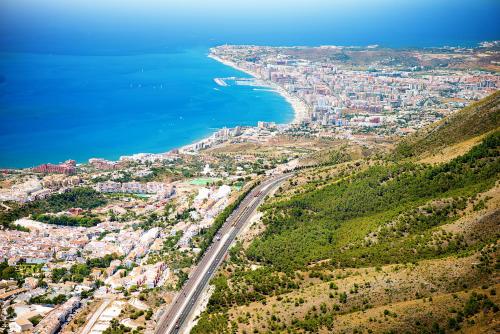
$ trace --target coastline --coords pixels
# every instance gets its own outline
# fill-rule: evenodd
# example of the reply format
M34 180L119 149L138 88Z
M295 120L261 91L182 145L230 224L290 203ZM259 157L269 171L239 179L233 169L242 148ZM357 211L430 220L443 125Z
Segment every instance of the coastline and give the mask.
M282 87L275 83L262 78L256 73L250 70L240 67L234 62L222 59L210 53L208 57L218 62L247 74L256 79L262 80L271 90L281 95L292 107L294 114L293 119L286 124L296 124L300 123L308 117L308 107L303 101L289 93ZM159 155L165 155L177 150L188 154L194 150L196 146L210 139L217 131L211 131L206 135L189 143L175 147L167 151L154 153L150 152L139 152L122 155L118 158L113 159L103 158L110 161L119 161L123 159L128 159L142 156ZM25 169L30 169L36 165L32 165L28 167L0 167L2 169L8 170ZM87 161L77 161L78 165L87 163ZM47 162L50 164L57 164L57 162ZM94 156L91 158L101 158L98 156Z
M234 62L222 59L210 53L207 57L219 62L225 65L233 68L237 70L245 73L257 79L262 80L274 91L281 95L292 107L294 111L294 117L292 121L287 124L298 124L307 119L308 115L308 107L303 101L296 97L292 95L283 88L275 83L265 79L258 77L260 76L256 73L247 69L240 67ZM178 148L179 152L187 153L193 149L197 145L203 142L212 137L215 132L208 136L195 141L189 144L184 145Z
M294 111L294 119L289 123L293 124L297 124L308 118L308 107L303 101L296 97L292 95L283 88L275 83L268 80L262 78L256 73L250 70L243 68L239 66L235 63L231 61L222 59L212 54L209 54L208 57L221 63L225 65L245 73L257 79L263 80L266 84L283 97L292 107Z

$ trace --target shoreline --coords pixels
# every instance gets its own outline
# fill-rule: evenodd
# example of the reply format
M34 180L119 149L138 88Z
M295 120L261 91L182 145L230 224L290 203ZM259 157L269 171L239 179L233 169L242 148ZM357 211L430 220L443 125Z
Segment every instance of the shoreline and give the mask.
M266 79L261 78L258 74L250 70L243 68L239 66L235 63L231 61L220 58L212 54L209 54L208 57L221 63L225 65L245 73L257 79L262 80L270 87L276 92L282 96L292 107L294 111L294 119L288 124L297 124L301 122L307 118L308 114L308 108L306 104L301 100L288 92L282 87L273 82Z
M266 79L260 78L258 74L245 68L240 67L234 62L222 59L210 53L207 57L212 59L232 68L245 73L256 79L263 80L269 88L283 97L292 107L294 114L293 119L285 124L299 124L308 117L308 107L303 101L289 93L282 87L277 84ZM175 147L167 151L155 153L149 152L140 152L122 155L117 159L102 158L109 161L120 161L124 158L136 157L143 155L164 155L176 150L183 153L187 153L193 150L195 146L211 138L217 131L211 131L209 134L192 142L181 146ZM21 170L30 169L37 165L35 165L28 167L0 167L1 170ZM86 161L76 163L79 165L89 163ZM53 162L55 163L47 162L50 164L60 164ZM91 157L95 159L100 157Z
M225 65L247 74L256 79L262 80L275 92L279 94L291 105L294 112L294 117L292 121L284 124L299 124L308 117L308 108L306 104L298 98L290 94L283 88L277 84L261 78L255 73L249 70L240 67L234 62L224 60L216 56L209 54L207 57L217 61ZM157 153L136 153L129 155L120 156L119 161L124 157L129 157L141 155L162 155L171 153L173 151L178 150L180 153L189 154L193 151L196 146L210 139L218 130L210 132L210 134L204 137L187 144L172 149L165 152Z
M206 56L225 65L233 68L237 70L245 73L256 79L262 80L275 92L279 94L291 105L294 112L294 117L291 122L284 124L298 124L307 118L308 114L308 108L306 104L298 98L294 96L289 93L283 88L275 83L269 81L264 79L260 78L258 74L247 69L238 66L236 63L222 59L210 53ZM179 152L187 153L189 151L194 147L212 137L216 130L210 135L195 141L189 144L184 145L178 148Z

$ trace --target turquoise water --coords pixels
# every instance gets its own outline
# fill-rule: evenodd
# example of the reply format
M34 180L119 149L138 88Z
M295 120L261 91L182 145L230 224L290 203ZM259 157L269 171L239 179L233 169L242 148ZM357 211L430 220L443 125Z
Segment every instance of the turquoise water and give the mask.
M144 152L164 152L203 138L222 126L254 125L259 121L289 122L293 117L293 109L278 93L259 90L246 86L219 87L213 78L231 76L248 77L248 75L221 64L207 57L208 48L194 48L175 53L108 56L89 56L13 53L0 53L0 167L26 167L45 162L57 163L66 159L73 159L82 162L92 157L115 159L122 155Z
M143 0L139 1L66 0L1 0L0 5L0 167L23 167L45 162L57 162L70 158L82 161L94 156L115 159L121 155L142 152L160 152L192 142L223 126L251 125L260 120L286 122L292 118L292 108L279 96L270 92L255 91L250 87L218 87L213 81L214 77L245 75L205 57L209 47L222 44L295 45L359 45L378 44L388 47L436 46L451 45L474 46L481 40L500 40L500 0L423 0L415 1L385 0L381 1L365 0L334 1L328 0L291 0L286 2L262 0L244 1L208 1L194 0L172 1Z

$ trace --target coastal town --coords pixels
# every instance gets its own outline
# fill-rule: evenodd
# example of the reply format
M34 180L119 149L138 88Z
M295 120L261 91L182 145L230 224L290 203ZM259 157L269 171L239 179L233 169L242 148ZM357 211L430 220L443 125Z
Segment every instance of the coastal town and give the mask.
M0 179L0 333L30 333L45 334L62 333L103 334L123 332L154 333L155 326L175 298L211 242L218 239L218 220L227 218L227 209L266 176L278 174L308 165L310 156L326 148L339 147L342 152L351 150L350 143L356 143L364 149L381 150L395 138L409 134L499 90L500 42L482 43L476 48L449 48L413 50L394 50L371 46L362 48L331 46L293 48L225 45L211 49L210 57L249 74L252 78L213 78L219 89L232 85L246 85L269 88L284 96L295 110L295 119L290 123L259 122L256 126L242 126L219 129L208 138L164 153L141 153L121 157L117 162L95 157L84 162L71 160L18 169L2 169Z
M225 64L239 69L268 84L290 101L296 111L295 123L307 123L318 130L324 128L344 129L390 135L412 132L496 91L500 82L498 71L499 62L498 43L484 43L476 48L445 48L410 50L385 49L377 46L359 47L326 46L312 47L221 46L211 49L211 57Z
M213 225L218 216L245 191L261 178L269 166L278 165L274 158L238 157L197 153L203 146L196 145L162 154L140 154L123 157L117 162L94 157L84 164L68 161L58 164L46 164L27 169L4 170L2 174L2 226L0 230L1 286L0 295L2 320L0 332L57 333L105 333L115 327L125 326L136 332L151 332L166 306L175 296L211 241L217 238ZM249 129L241 129L241 135L225 129L218 132L213 139L222 142L233 136L244 136ZM281 166L287 161L279 160Z

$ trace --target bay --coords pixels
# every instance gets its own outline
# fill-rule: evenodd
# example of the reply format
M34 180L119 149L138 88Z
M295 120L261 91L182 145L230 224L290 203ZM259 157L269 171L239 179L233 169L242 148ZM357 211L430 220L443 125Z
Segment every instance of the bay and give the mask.
M209 135L217 129L239 125L255 125L259 121L290 122L293 118L293 108L276 92L257 90L253 87L232 85L225 87L218 86L213 79L217 77L247 77L249 76L207 57L208 48L197 47L176 52L160 54L112 55L102 56L13 53L0 54L0 72L2 79L0 86L0 167L27 167L46 162L56 163L70 158L82 162L92 157L115 159L122 155L144 152L158 153L191 143Z

